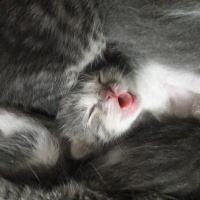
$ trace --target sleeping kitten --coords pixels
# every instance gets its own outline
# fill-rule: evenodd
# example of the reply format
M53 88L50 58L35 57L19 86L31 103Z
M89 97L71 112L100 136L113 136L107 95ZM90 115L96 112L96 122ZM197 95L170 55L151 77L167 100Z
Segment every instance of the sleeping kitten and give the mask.
M134 0L82 1L78 3L72 0L68 1L26 1L2 0L0 4L0 55L0 90L1 94L0 103L6 103L13 106L19 106L29 110L36 110L47 113L52 116L56 116L60 101L76 83L78 75L83 70L100 55L105 46L105 37L107 42L115 42L118 49L131 59L135 59L134 63L130 62L133 72L139 75L134 77L136 84L131 85L132 97L127 91L124 96L126 100L131 99L143 101L142 105L133 104L132 111L123 115L128 115L134 111L134 120L142 109L156 110L156 115L165 112L161 107L167 108L167 99L170 92L171 109L178 106L182 109L175 109L177 114L182 115L190 111L191 101L198 101L193 93L198 93L199 78L199 47L198 43L200 26L198 11L200 4L197 0L178 2L170 0L148 1L144 0L138 1ZM133 119L125 122L127 130ZM57 119L66 111L60 109ZM124 128L118 126L120 135ZM179 102L183 96L185 104ZM162 99L157 105L156 98ZM138 81L142 76L144 81ZM151 82L152 87L146 87ZM66 127L63 121L60 125ZM168 87L166 93L164 87Z
M164 115L174 115L180 117L186 117L191 115L199 117L200 111L199 95L200 91L200 61L199 56L200 48L199 44L200 22L199 12L200 8L200 2L196 0L178 2L171 0L165 0L149 1L143 0L139 1L135 0L116 0L112 1L106 1L106 21L104 25L105 33L108 42L115 42L115 48L120 51L127 57L121 63L104 63L103 70L92 73L86 73L86 77L81 77L77 86L62 101L57 118L60 123L62 131L62 135L68 138L72 141L72 153L74 157L79 158L83 157L93 150L96 146L97 141L107 142L115 138L128 131L138 118L145 111L150 111L159 119Z
M197 116L199 112L200 92L200 75L194 73L189 70L180 70L169 68L166 66L161 66L154 63L149 63L141 65L137 64L135 68L131 65L128 65L127 59L120 55L113 52L116 56L109 55L108 62L98 66L99 70L89 71L85 74L81 75L77 84L62 101L59 113L57 117L62 128L61 137L68 137L72 143L71 152L74 158L78 159L83 157L94 150L98 143L106 143L120 136L125 133L129 132L132 126L136 126L142 119L143 113L150 112L160 120L166 116L186 117L191 116ZM109 58L115 59L113 63ZM118 59L119 63L114 62Z
M26 109L30 109L39 110L55 117L57 111L59 102L63 95L67 93L71 87L75 84L79 73L91 62L100 55L105 43L102 31L102 22L103 18L99 12L99 5L97 1L93 1L57 0L42 0L32 1L22 0L18 1L12 0L1 0L0 5L0 94L0 103L7 103L13 106L20 106Z

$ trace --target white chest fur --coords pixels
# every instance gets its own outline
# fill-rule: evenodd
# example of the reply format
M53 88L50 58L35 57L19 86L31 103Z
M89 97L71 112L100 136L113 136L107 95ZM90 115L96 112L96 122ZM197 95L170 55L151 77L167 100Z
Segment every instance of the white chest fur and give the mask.
M138 70L135 82L133 85L136 85L133 90L135 89L140 102L140 104L143 110L147 110L153 112L156 116L161 114L166 113L174 114L180 116L186 116L192 114L195 110L194 106L197 105L198 98L200 102L200 75L195 74L195 73L182 70L178 70L158 63L153 62L149 62Z

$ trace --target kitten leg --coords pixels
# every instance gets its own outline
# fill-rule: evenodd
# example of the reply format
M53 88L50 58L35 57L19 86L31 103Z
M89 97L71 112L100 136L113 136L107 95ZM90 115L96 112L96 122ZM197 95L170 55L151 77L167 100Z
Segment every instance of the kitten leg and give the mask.
M49 132L42 124L35 119L17 110L13 110L6 108L1 107L0 110L0 159L0 171L7 174L14 173L23 170L32 166L42 166L49 167L53 166L57 162L59 155L59 147L58 142Z

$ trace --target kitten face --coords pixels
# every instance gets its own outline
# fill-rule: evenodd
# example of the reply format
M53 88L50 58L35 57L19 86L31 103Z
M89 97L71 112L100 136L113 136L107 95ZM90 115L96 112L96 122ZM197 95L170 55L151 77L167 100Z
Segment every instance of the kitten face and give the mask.
M196 108L195 98L199 103L199 91L196 90L200 80L195 74L173 70L169 70L168 67L153 63L139 68L137 71L133 69L134 73L126 74L116 66L110 65L101 70L81 76L77 85L63 100L60 109L58 116L58 120L62 128L62 136L68 137L72 143L71 151L73 156L77 158L83 157L90 152L92 146L97 147L97 143L105 143L127 132L138 116L143 111L149 111L161 121L162 117L172 115L180 117L185 117L193 115L193 105Z
M110 67L99 71L81 76L77 85L65 98L62 102L61 108L58 117L62 127L62 136L68 137L72 142L72 153L77 154L77 151L82 153L89 150L89 146L93 143L97 146L97 141L107 142L119 136L127 131L131 126L131 125L140 112L140 110L137 97L129 89L128 84L128 80L124 78L124 74L114 67ZM73 147L77 146L77 148Z

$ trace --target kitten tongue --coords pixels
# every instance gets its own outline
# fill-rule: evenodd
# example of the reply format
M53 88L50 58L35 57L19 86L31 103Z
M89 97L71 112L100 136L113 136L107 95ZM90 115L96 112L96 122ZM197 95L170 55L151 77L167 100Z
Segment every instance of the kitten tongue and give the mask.
M136 96L132 96L131 94L127 93L123 93L118 96L114 96L108 99L108 105L109 103L111 107L113 107L115 113L117 114L121 114L121 120L126 120L124 119L128 118L133 115L136 111L138 107L138 104Z
M129 93L122 93L124 94L120 94L118 97L118 100L119 104L122 109L125 108L129 108L131 106L133 98L132 97Z

